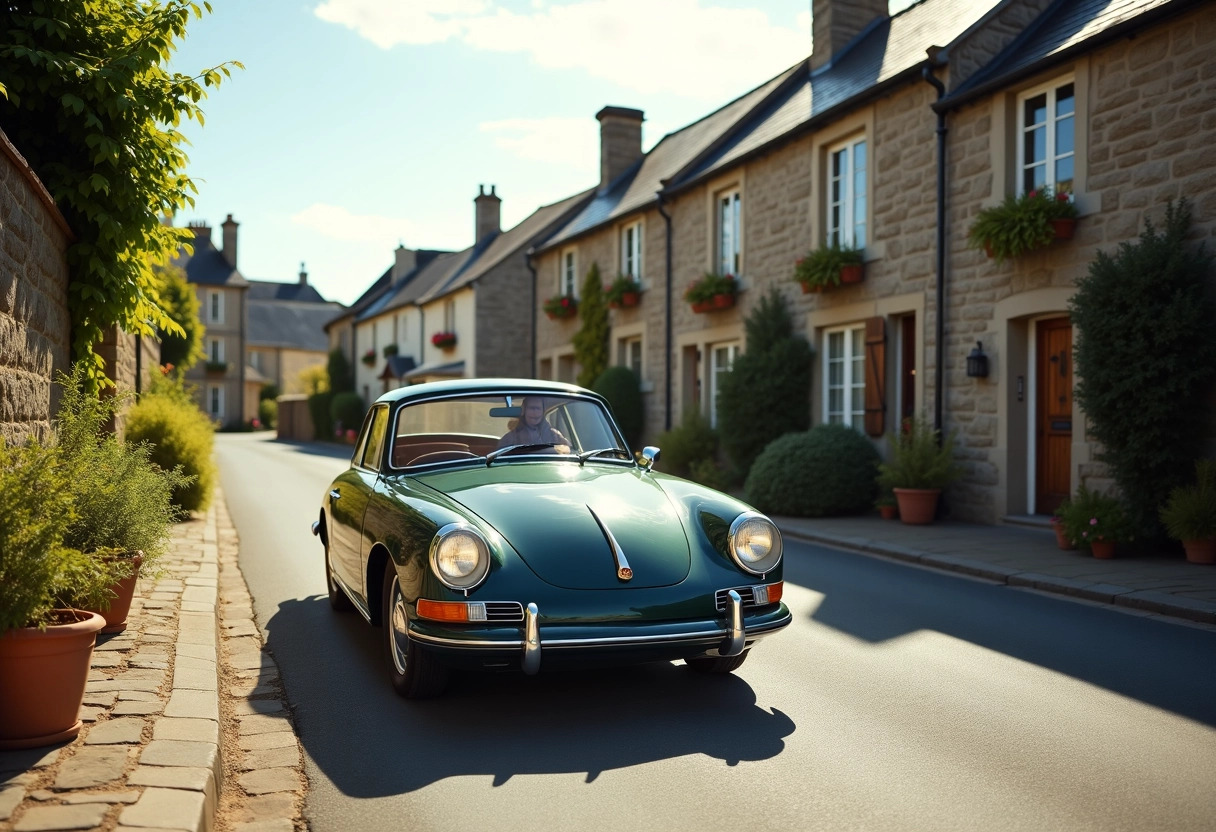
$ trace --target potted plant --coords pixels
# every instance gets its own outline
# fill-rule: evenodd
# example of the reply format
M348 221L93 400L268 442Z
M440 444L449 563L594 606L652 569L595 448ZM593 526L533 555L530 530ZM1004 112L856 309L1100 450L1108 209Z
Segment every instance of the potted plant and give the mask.
M863 279L863 250L834 242L824 243L796 262L795 267L794 280L800 283L804 293L819 292L825 289L843 284L858 283Z
M1173 489L1166 504L1160 510L1160 517L1170 537L1182 542L1188 562L1210 564L1216 563L1216 461L1206 460L1196 463L1196 484L1188 486L1183 486Z
M1083 484L1066 505L1061 515L1067 537L1079 546L1088 547L1095 558L1105 559L1114 558L1116 543L1130 541L1132 537L1129 524L1120 501L1111 495L1091 490Z
M97 632L105 625L103 616L71 608L74 604L103 601L115 574L103 562L63 545L63 537L74 516L73 498L58 449L33 442L18 448L0 439L0 691L0 749L29 748L61 742L77 736L81 726L79 714Z
M377 360L377 355L375 349L370 348L362 355L361 360L368 367L374 366Z
M983 209L978 214L968 233L970 247L981 249L999 262L1047 245L1057 238L1067 239L1073 236L1078 211L1069 193L1042 187L1017 196L1010 194L998 205Z
M385 345L382 349L382 354L385 359L397 355L399 351L398 345L395 343L391 343Z
M1058 548L1062 550L1073 550L1077 547L1069 537L1066 530L1064 522L1064 516L1068 510L1070 501L1066 498L1057 508L1050 519L1051 526L1055 534Z
M873 502L875 507L879 512L881 518L885 520L890 520L898 518L898 510L897 501L893 493L885 493Z
M897 504L901 521L908 524L928 524L934 520L942 489L958 477L960 470L953 456L953 435L942 438L924 419L906 419L903 432L890 437L891 460L879 466L878 482L880 489L893 491Z
M544 301L543 310L550 319L566 319L577 315L578 301L573 295L558 294Z
M640 301L641 286L636 278L626 275L620 275L605 289L605 296L611 308L626 308L636 306Z
M222 361L207 361L205 364L205 372L209 375L218 375L226 373L228 369L228 362Z
M446 350L454 348L457 342L456 334L452 332L437 332L432 335L431 341L433 346Z
M684 294L684 300L690 304L693 312L698 314L718 309L726 309L735 306L738 287L734 276L730 274L720 275L708 271L702 278L689 284Z

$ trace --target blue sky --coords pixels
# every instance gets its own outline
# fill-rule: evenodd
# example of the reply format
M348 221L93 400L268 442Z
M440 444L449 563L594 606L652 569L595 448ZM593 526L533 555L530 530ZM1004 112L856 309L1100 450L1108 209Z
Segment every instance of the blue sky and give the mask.
M497 186L505 229L538 208L596 184L598 177L598 110L608 104L645 110L644 148L762 83L810 53L810 0L256 0L211 0L213 13L192 22L171 68L192 73L231 59L245 64L203 103L205 126L190 121L181 127L190 142L188 172L199 188L195 208L181 212L174 222L208 221L219 244L219 225L229 213L239 222L238 265L246 278L295 282L302 261L312 282L327 298L350 304L391 262L394 247L461 249L473 243L473 200L480 184Z

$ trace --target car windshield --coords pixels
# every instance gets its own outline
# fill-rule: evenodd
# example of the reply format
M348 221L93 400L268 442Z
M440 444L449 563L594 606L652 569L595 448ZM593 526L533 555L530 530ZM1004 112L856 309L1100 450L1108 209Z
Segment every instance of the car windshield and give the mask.
M392 467L400 468L474 462L497 465L516 459L535 459L536 455L561 456L583 465L588 461L622 463L633 459L604 407L596 401L559 395L530 394L522 395L475 395L428 400L403 405L397 412L391 458Z

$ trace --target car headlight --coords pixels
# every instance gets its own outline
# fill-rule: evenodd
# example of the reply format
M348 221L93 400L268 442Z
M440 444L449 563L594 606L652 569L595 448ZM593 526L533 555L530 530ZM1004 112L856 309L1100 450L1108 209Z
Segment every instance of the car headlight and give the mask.
M729 552L732 558L741 569L752 574L763 575L773 570L780 562L782 555L782 541L779 530L766 516L753 512L745 512L737 517L730 526L728 541Z
M466 591L475 587L483 581L488 573L490 562L488 545L482 535L466 523L451 523L439 530L430 547L430 565L437 578L449 588Z

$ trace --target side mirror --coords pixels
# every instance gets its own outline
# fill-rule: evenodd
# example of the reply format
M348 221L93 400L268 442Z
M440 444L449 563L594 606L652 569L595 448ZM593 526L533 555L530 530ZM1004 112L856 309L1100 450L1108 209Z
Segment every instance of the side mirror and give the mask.
M660 456L660 448L653 446L645 446L641 453L642 458L639 463L643 469L648 471L653 470Z

